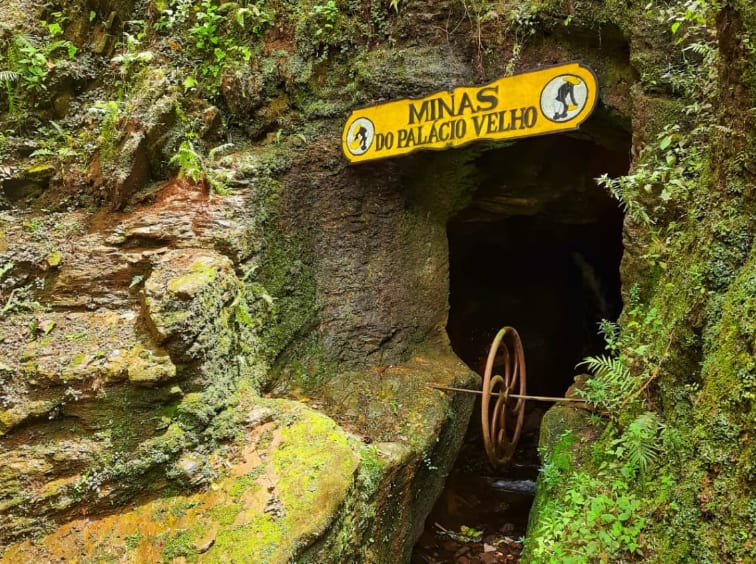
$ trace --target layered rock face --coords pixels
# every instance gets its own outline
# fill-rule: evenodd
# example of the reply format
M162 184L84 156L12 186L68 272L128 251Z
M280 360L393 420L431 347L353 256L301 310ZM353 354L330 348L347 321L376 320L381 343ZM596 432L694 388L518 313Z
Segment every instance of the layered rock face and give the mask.
M211 93L187 85L172 55L185 56L173 37L195 40L204 20L187 11L182 32L162 33L178 3L62 5L59 12L20 1L4 5L3 63L13 65L17 54L37 49L48 59L45 88L38 91L26 80L27 67L17 63L4 100L2 248L3 277L1 447L0 536L4 561L93 558L238 560L278 562L292 559L388 561L407 557L455 455L469 418L471 402L425 388L427 382L472 386L476 376L451 353L444 335L448 291L445 222L460 188L430 216L408 196L396 171L347 168L331 139L340 126L338 115L355 102L341 92L343 64L314 53L295 47L292 28L255 35L254 62L246 53L212 79ZM286 26L303 25L306 14L268 6ZM23 120L51 128L57 138L46 139ZM444 57L424 49L405 58L436 57L440 71ZM424 84L404 85L413 89L441 83L432 71ZM220 6L205 2L202 13L210 18ZM221 100L222 111L205 100Z
M479 184L489 188L466 217L534 215L548 208L553 193L523 194L523 185L497 181L496 158L507 146L485 145L350 167L339 151L342 125L351 108L489 80L518 70L580 59L596 71L602 88L599 109L584 130L565 137L612 154L623 151L632 132L634 158L674 117L674 88L665 91L663 37L643 24L642 7L620 2L307 1L203 2L63 1L43 8L28 0L10 0L0 7L0 84L0 209L0 459L0 545L5 561L68 559L361 562L404 562L460 445L472 406L468 399L428 389L426 383L474 387L478 378L452 354L445 331L449 301L447 223L468 206ZM626 228L625 282L652 280L644 295L653 295L665 277L647 273L648 230L630 221ZM734 62L746 44L733 39L753 30L753 9L735 1L721 16L721 39ZM729 264L733 293L705 315L733 321L749 282ZM722 99L722 108L747 110L751 85L726 72L734 102ZM713 375L719 368L709 348L697 357ZM661 403L675 403L675 375L661 395ZM723 487L712 460L706 491ZM734 321L726 326L706 325L727 343ZM724 461L739 433L728 427L729 446L713 458ZM541 177L557 178L544 159ZM688 340L670 347L685 357ZM725 510L706 509L727 525ZM590 181L582 178L565 188L578 190ZM578 209L559 210L559 216L574 218ZM748 434L748 419L736 426Z

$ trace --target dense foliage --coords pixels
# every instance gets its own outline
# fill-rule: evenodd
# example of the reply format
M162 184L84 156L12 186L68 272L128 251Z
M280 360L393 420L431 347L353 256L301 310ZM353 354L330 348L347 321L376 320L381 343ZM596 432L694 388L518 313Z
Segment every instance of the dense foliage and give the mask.
M754 360L748 343L752 340L750 308L744 305L752 299L753 185L754 138L752 101L756 85L753 8L739 3L689 1L676 3L648 3L644 17L647 25L658 31L673 48L668 68L643 67L639 83L657 100L645 110L651 126L629 176L597 179L619 200L627 212L629 232L636 240L625 259L626 304L620 323L601 326L607 341L607 356L588 358L584 365L596 374L581 390L584 398L611 416L612 422L591 444L582 444L569 432L547 455L541 482L549 493L533 528L532 555L535 561L749 561L756 557L751 436L756 424L752 409ZM734 88L751 93L733 101L724 93ZM735 117L742 111L750 112L743 123ZM670 103L657 97L664 92Z

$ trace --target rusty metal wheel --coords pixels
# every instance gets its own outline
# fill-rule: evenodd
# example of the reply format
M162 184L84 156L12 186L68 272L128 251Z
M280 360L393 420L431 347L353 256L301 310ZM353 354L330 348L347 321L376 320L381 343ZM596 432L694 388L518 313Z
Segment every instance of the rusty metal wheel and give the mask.
M484 374L481 417L484 446L489 460L494 467L502 467L510 461L520 437L524 419L526 387L526 369L522 342L516 330L511 327L505 327L497 333L490 349ZM495 368L503 368L502 375L494 373ZM514 394L521 397L514 398L509 395Z

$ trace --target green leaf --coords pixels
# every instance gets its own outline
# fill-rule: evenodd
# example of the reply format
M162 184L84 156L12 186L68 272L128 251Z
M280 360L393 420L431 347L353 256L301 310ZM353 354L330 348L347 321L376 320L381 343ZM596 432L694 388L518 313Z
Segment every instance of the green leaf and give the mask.
M14 268L15 264L13 261L9 261L0 266L0 280L9 272Z
M56 267L60 265L62 258L62 254L60 250L55 250L47 256L46 261L50 267Z
M192 76L189 76L184 79L183 84L184 90L187 91L196 88L197 84L198 84L196 79Z

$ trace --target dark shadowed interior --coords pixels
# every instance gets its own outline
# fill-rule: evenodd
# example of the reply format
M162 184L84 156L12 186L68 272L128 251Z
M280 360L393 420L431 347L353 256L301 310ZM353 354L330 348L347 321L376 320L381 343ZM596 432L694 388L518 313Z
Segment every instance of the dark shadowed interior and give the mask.
M469 206L448 224L450 263L450 306L448 330L454 351L471 367L482 374L490 342L501 326L513 325L522 337L526 355L529 393L562 396L572 381L576 365L586 356L601 353L603 348L597 325L601 319L616 319L621 309L619 266L622 254L622 214L617 204L593 179L605 173L613 177L628 172L628 151L605 148L587 140L560 136L534 139L484 153L478 161L482 181Z
M604 173L614 177L628 173L630 140L614 131L612 141L601 135L602 145L589 138L560 136L538 138L483 152L476 162L480 183L468 206L448 224L450 286L448 332L454 351L472 368L482 376L490 344L501 326L514 326L521 335L526 355L528 395L563 396L578 371L575 366L586 356L603 353L603 341L597 330L601 319L615 320L622 309L619 268L623 250L622 235L623 214L615 201L594 180ZM516 540L525 533L540 464L537 449L540 420L550 403L527 401L525 422L517 450L507 468L494 470L485 458L480 429L480 403L478 399L461 452L413 554L413 563L430 562L487 561L486 546L516 560L523 546ZM463 530L468 525L484 534L477 544L455 541L447 532Z

